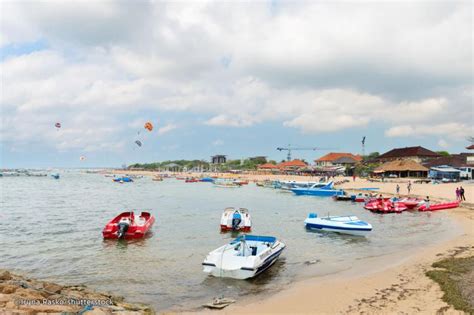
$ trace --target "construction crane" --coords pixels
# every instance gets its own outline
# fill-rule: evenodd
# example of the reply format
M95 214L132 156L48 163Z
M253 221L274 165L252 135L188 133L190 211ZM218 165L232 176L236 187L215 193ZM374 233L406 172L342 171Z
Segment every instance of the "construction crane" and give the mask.
M312 147L292 147L290 144L286 147L278 147L277 150L280 151L288 151L287 158L288 161L291 161L291 151L294 150L309 150L313 151L320 150L336 150L336 148L330 148Z

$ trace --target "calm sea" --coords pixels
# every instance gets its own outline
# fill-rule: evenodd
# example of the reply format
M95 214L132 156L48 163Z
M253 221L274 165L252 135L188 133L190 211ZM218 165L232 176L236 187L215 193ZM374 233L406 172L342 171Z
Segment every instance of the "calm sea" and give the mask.
M295 280L334 273L349 269L356 262L363 263L364 259L393 253L417 246L422 247L455 236L458 226L443 212L429 213L407 212L401 214L381 215L368 212L361 205L348 202L336 202L329 198L298 196L272 189L257 187L253 184L237 189L218 188L209 183L185 183L172 178L157 183L148 178L137 179L134 183L118 184L100 174L88 174L77 171L63 171L59 180L48 177L0 177L1 192L0 229L0 267L27 273L31 276L67 284L85 284L95 289L125 296L130 301L152 304L156 310L172 309L177 310L192 309L216 296L240 298L245 295L252 295L279 290ZM278 236L288 246L277 263L262 275L252 280L237 280L213 278L202 273L201 263L208 252L228 242L237 235L219 233L219 221L223 209L229 206L249 208L253 222L253 234ZM123 210L148 210L157 217L152 235L145 240L124 242L102 240L101 230L108 221ZM309 212L336 215L352 214L373 224L374 230L366 239L325 233L307 232L302 223Z

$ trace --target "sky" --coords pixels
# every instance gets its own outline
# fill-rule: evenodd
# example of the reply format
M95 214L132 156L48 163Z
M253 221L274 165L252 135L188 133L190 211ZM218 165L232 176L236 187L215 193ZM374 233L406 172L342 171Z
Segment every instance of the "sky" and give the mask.
M10 1L0 0L1 8L0 44L1 84L0 167L117 167L123 164L180 159L209 159L212 154L225 154L232 159L263 155L278 161L286 158L286 153L275 149L290 144L294 147L318 147L322 150L293 151L293 157L311 161L331 151L362 153L361 140L366 135L365 152L384 152L396 147L421 145L435 151L463 152L469 143L466 137L474 135L473 74L473 5L471 1L252 1L85 1ZM155 127L151 133L142 127L149 120ZM140 148L135 143L136 139L144 143ZM61 128L55 128L55 122L61 122Z

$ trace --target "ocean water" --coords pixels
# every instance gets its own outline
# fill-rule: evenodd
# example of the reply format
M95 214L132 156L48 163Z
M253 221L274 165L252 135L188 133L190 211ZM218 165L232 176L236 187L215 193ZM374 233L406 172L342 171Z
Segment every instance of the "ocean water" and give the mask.
M380 215L364 210L361 204L334 201L330 198L299 196L273 189L257 187L253 184L237 189L218 188L209 183L185 183L172 178L157 183L148 178L137 179L134 183L119 184L99 174L88 174L77 171L64 171L58 181L48 177L0 177L0 267L27 273L31 276L66 284L85 284L94 289L124 296L130 301L148 303L158 310L187 310L195 308L214 297L223 295L240 299L248 295L263 294L279 290L295 280L337 273L369 258L386 255L429 245L454 236L458 231L458 226L442 211L430 213L406 212L399 214ZM249 208L254 226L251 234L276 236L287 244L287 248L275 265L253 280L239 280L215 278L203 274L201 263L208 252L230 241L236 235L231 233L221 234L219 228L220 217L224 208L229 206ZM133 209L150 211L157 218L152 233L147 239L131 241L103 241L101 231L105 224L120 212ZM354 215L373 224L374 231L365 238L305 231L303 222L309 212L316 212L321 215Z

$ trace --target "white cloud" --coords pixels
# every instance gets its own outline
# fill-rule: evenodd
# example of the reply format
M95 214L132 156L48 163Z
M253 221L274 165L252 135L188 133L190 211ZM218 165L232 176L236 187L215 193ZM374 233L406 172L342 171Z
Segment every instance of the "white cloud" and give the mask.
M171 123L159 128L158 131L158 135L163 135L170 132L171 131L176 129L179 127L175 124Z
M438 142L438 146L444 149L448 148L450 146L448 142L447 141L443 139L439 139Z
M132 4L122 1L84 1L54 2L3 2L2 45L14 45L41 40L48 42L48 49L18 56L9 56L1 64L3 91L1 98L2 113L1 140L27 144L33 142L51 143L55 136L50 124L60 120L70 126L59 146L67 150L66 141L73 147L114 148L121 140L117 132L121 115L144 110L195 113L208 117L204 124L227 127L246 127L263 122L280 122L283 126L314 134L384 124L387 137L425 136L463 137L472 124L472 3L399 2L375 3L347 2L343 3L321 2L236 2L171 3L147 1ZM141 120L132 116L123 125L133 129ZM159 135L177 128L174 123L158 128ZM95 128L97 137L87 133ZM229 61L223 66L223 58ZM73 119L83 117L80 122Z
M213 141L212 144L214 146L220 146L224 145L224 141L220 139L217 139Z
M444 124L428 125L401 125L392 127L385 131L385 135L389 137L400 137L423 136L448 136L454 140L460 140L464 141L466 138L472 131L472 126L462 124L454 123L442 123Z

